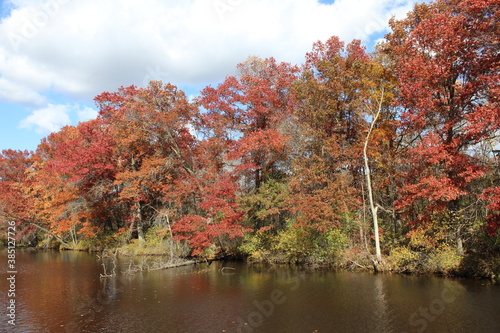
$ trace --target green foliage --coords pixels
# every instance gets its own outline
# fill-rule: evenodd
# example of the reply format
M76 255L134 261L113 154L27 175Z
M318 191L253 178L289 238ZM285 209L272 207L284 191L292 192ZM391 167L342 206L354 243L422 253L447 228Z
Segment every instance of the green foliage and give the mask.
M418 263L419 256L416 252L412 252L411 250L406 247L396 247L390 251L390 255L385 259L392 265L392 269L398 271L403 272L407 271L410 272L415 271Z
M447 275L458 270L462 262L463 257L457 253L457 249L447 244L440 245L442 246L431 249L427 252L418 251L414 251L406 247L397 247L392 249L389 256L386 259L391 269L397 272L424 273L438 273Z
M240 197L240 206L242 210L246 212L245 219L248 226L257 230L261 228L275 228L279 230L284 227L287 218L289 214L287 210L288 202L290 198L290 190L288 184L280 180L270 179L263 183L254 194Z
M267 232L248 233L239 249L248 255L251 260L280 263L296 263L319 264L330 265L339 263L343 253L349 244L349 239L341 229L333 229L325 233L320 233L315 230L302 227L296 227L293 223L289 223L286 228L275 234Z
M42 237L36 245L36 247L44 249L57 249L62 248L61 244L55 238L51 236Z
M302 227L296 228L291 224L288 228L279 233L278 238L278 242L274 245L274 250L280 252L286 256L290 262L303 261L308 255L315 247L314 240L309 230Z
M321 260L328 261L333 259L337 259L342 256L344 250L348 247L349 243L349 238L339 229L334 229L327 232L323 237L319 237L316 243L315 255Z
M458 254L456 248L452 247L448 245L442 245L430 253L428 261L428 269L433 272L437 272L447 274L458 269L461 263L463 257Z
M143 241L136 239L132 239L129 244L125 245L120 248L120 253L127 255L168 255L172 257L186 257L190 252L189 247L182 242L178 242L168 237L164 236L159 227L151 227L145 234L145 240Z
M239 248L239 249L244 257L248 257L248 259L259 262L266 262L283 261L277 259L277 255L272 253L271 249L273 243L277 241L277 236L272 234L269 232L259 232L253 233L247 232L245 236Z

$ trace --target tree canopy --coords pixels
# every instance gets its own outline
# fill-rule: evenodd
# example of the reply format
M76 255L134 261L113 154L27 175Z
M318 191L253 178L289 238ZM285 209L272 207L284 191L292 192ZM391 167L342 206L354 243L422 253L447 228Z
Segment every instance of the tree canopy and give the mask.
M404 20L389 20L391 31L371 54L357 39L346 43L335 37L315 43L301 66L280 62L273 58L250 57L237 66L238 72L216 86L205 87L193 101L173 84L153 81L146 87L121 87L115 92L104 92L95 98L99 113L96 119L65 127L43 139L35 152L4 150L0 156L0 209L2 222L17 221L20 240L34 246L48 235L67 247L77 247L80 242L92 240L105 246L153 237L188 244L192 255L249 255L257 259L281 261L352 262L373 254L374 238L387 259L410 270L443 253L463 259L480 252L496 257L500 246L500 162L498 158L500 122L500 53L499 2L495 0L441 0L416 5Z

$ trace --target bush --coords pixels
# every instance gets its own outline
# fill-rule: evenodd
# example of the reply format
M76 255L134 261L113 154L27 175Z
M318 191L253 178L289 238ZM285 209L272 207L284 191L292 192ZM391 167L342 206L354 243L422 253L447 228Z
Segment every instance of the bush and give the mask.
M273 249L283 254L287 258L289 262L301 262L314 250L313 241L309 231L304 228L295 228L292 224L289 227L278 234L278 241Z
M316 265L321 264L328 265L336 263L343 253L349 244L349 239L340 229L334 229L325 233L321 233L313 229L308 229L301 227L295 227L291 223L285 229L275 234L269 231L263 232L247 233L243 242L239 250L248 255L250 260L262 262L285 263L304 263Z
M186 244L175 241L170 238L163 235L160 230L154 227L148 229L144 236L146 240L142 241L135 239L131 240L129 244L122 246L120 252L126 255L168 255L172 257L185 257L189 255L190 251L189 247Z
M428 269L432 272L437 272L445 274L449 274L450 272L454 271L460 267L461 261L463 257L458 254L455 248L448 245L442 245L430 254L428 260Z
M415 252L410 251L410 249L403 247L397 247L392 249L389 256L388 255L387 260L390 265L392 270L399 272L414 272L418 265L419 255Z
M328 247L327 247L329 252L328 253L332 256L338 256L343 253L349 244L349 240L348 236L344 234L341 230L337 229L336 229L329 231L326 236L327 243Z

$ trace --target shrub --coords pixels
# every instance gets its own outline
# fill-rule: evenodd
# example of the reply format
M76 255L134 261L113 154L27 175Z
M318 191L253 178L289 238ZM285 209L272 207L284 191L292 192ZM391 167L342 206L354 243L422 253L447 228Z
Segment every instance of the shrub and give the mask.
M392 249L389 256L388 255L387 260L391 266L391 270L392 269L399 272L412 272L416 270L418 263L419 255L416 253L405 247L397 247Z
M461 261L463 257L459 255L454 247L447 245L443 245L439 247L429 255L428 264L428 268L433 272L437 272L447 274L459 268Z

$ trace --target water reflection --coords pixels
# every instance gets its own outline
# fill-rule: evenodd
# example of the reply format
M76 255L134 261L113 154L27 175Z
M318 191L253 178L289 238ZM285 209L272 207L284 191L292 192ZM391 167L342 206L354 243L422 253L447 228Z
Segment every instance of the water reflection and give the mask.
M116 278L99 279L102 267L94 254L69 252L47 252L25 253L19 252L17 258L19 267L17 305L17 323L15 332L261 332L453 332L499 332L500 287L480 281L458 280L424 277L414 277L342 272L305 271L298 267L282 267L236 263L217 263L148 272L138 272L132 275L123 274L131 258L123 258L118 261ZM3 277L0 282L1 296L1 318L6 318L7 280ZM7 329L6 320L1 320L0 331ZM0 259L6 261L5 252ZM229 266L235 269L221 269Z
M376 333L390 333L394 332L392 325L393 312L389 307L385 292L384 279L382 275L375 275L374 278L374 301L375 299L374 324L375 324L373 332Z

